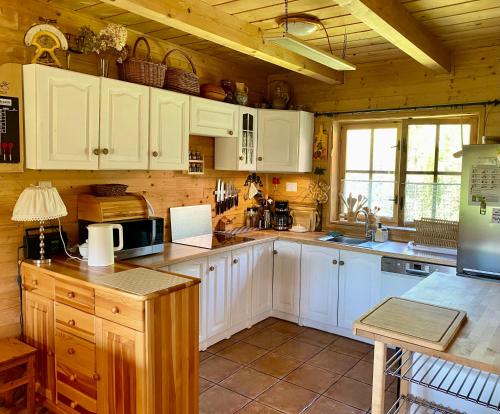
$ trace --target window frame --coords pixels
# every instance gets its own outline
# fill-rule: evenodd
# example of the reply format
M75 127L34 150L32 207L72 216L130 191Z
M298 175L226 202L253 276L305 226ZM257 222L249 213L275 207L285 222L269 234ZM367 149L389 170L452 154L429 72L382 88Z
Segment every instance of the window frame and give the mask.
M340 191L346 174L346 158L347 142L346 138L348 129L372 129L398 126L396 156L395 187L394 192L395 201L394 206L394 213L392 218L381 217L381 222L390 226L409 227L414 227L414 222L404 222L405 190L407 171L407 159L408 131L409 125L422 124L471 124L470 144L476 144L478 140L478 132L479 118L478 114L453 114L434 116L424 116L416 118L409 117L385 119L378 118L357 120L339 120L339 155L338 176L336 186L332 186L331 202L330 211L334 210L333 203L336 207L336 216L332 218L331 223L348 223L340 220L340 215L342 208L338 195L333 193L334 190ZM435 181L439 175L460 175L460 173L446 172L439 174L438 167L439 142L437 138L436 146L434 171L427 173L433 175ZM373 157L373 147L369 156Z

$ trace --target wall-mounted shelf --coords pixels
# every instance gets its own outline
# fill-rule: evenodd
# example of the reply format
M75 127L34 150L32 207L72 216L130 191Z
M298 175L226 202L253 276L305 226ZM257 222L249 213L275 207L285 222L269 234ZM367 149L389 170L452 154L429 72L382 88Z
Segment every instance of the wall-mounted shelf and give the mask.
M198 151L190 151L189 156L188 175L204 175L205 169L204 160L204 156Z

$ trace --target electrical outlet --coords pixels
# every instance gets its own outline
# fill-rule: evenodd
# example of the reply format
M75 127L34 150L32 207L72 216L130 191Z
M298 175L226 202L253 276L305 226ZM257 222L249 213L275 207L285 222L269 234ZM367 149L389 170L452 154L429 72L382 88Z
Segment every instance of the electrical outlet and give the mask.
M296 182L287 182L286 185L286 191L289 192L297 192L298 186Z
M50 181L39 181L38 184L39 187L45 187L49 188L52 187L52 182Z

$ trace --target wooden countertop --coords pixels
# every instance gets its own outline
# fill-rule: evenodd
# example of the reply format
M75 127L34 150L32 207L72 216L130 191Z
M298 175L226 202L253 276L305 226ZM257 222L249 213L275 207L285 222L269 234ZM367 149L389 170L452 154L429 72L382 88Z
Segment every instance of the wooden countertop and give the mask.
M156 269L184 261L224 252L269 241L282 240L333 248L337 248L343 250L355 251L402 259L427 262L442 265L456 267L456 256L429 253L416 251L409 249L406 243L388 241L384 243L375 243L373 248L365 248L317 240L328 233L322 232L295 233L286 231L265 230L256 232L246 233L241 236L253 238L254 240L237 245L229 246L212 250L183 245L172 243L166 243L163 253L157 254L131 259L124 262L149 268Z
M111 266L103 267L96 267L88 266L86 262L79 261L63 257L58 258L53 258L52 263L39 266L25 262L21 265L24 267L42 271L58 279L71 282L77 281L87 286L113 292L119 292L124 295L133 297L134 299L145 300L161 295L166 294L195 285L200 283L200 279L182 275L171 274L160 269L156 270L167 280L159 285L163 286L168 285L168 288L159 288L153 292L145 294L135 294L113 286L106 279L111 275L139 267L136 265L128 263L118 262Z
M410 342L404 342L377 335L370 331L370 326L364 325L362 329L356 329L355 334L413 351L420 352L445 359L454 362L500 375L500 282L468 278L441 273L435 273L425 279L402 297L427 303L461 310L467 312L467 321L446 351L437 351L419 346Z

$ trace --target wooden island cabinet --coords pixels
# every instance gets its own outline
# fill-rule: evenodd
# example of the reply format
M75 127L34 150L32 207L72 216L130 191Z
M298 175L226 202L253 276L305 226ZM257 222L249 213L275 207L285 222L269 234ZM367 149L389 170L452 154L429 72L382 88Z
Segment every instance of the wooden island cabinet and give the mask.
M91 268L81 262L56 260L52 264L39 267L26 263L22 264L24 340L38 349L36 375L37 395L47 408L58 413L140 414L145 413L198 413L198 320L199 280L143 269L161 280L161 290L138 294L105 284L106 278L119 272L130 270L132 266L119 263L107 268Z

